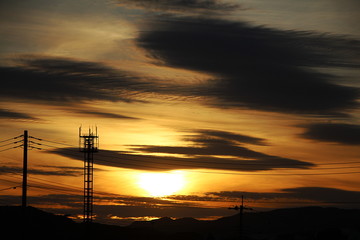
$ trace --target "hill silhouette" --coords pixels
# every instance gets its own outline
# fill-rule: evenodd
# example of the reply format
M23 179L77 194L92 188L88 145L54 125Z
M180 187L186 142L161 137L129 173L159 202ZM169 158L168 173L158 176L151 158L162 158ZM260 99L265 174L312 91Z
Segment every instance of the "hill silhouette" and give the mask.
M25 211L20 207L7 207L2 206L0 209L0 226L3 236L8 236L15 239L34 239L41 240L45 239L58 240L73 240L85 239L90 240L94 239L101 240L127 239L131 240L142 239L158 239L163 240L167 239L163 233L153 233L149 231L144 232L129 228L117 226L101 224L96 223L88 224L77 223L70 219L64 216L60 216L45 212L36 208L31 207L27 207Z
M229 240L238 239L239 214L210 221L204 221L188 218L174 219L167 217L151 221L139 221L125 227L95 223L89 224L77 223L67 217L55 215L29 206L24 212L21 207L0 207L1 230L4 236L11 236L11 238L20 239L30 238L39 239L91 239L112 240L116 239L137 240L148 239L165 240L178 240L182 239L191 240ZM326 240L355 240L360 239L360 210L349 210L334 208L312 207L281 209L265 212L253 212L244 214L243 219L244 239L253 240Z
M274 240L287 239L331 240L354 239L360 239L360 210L349 210L334 208L312 207L301 207L303 208L281 209L265 212L252 212L244 213L243 220L243 230L245 239L270 239ZM135 222L128 227L150 229L168 233L174 233L184 231L193 232L203 236L202 240L207 238L204 236L211 236L215 239L223 240L238 239L239 223L239 214L229 217L225 217L212 221L201 221L190 218L185 218L174 220L170 218L164 218L147 222Z

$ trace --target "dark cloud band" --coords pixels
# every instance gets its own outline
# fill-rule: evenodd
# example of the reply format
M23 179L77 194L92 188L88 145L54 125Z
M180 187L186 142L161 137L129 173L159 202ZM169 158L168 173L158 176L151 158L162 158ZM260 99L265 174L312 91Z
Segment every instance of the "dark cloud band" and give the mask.
M360 191L351 191L334 188L318 187L300 187L298 188L291 188L283 189L278 192L251 192L231 191L213 192L207 193L207 195L215 197L215 199L220 198L223 200L228 199L241 199L241 196L246 196L247 199L253 201L263 200L272 201L282 199L295 199L303 201L308 200L322 202L360 202Z
M317 124L313 124L305 126L306 128L305 132L301 136L305 138L320 141L330 142L343 144L354 145L360 145L360 125L349 124L339 123L319 123Z
M2 76L2 86L0 90L0 97L3 99L13 99L30 100L34 101L60 105L73 104L91 100L122 101L128 102L137 101L134 97L139 89L146 89L145 83L139 78L130 73L109 67L101 63L81 61L78 60L52 57L29 56L18 62L22 65L14 67L0 67L0 73Z
M316 165L309 162L265 154L239 145L239 142L249 142L253 144L263 143L263 139L253 137L234 133L214 130L199 130L198 134L184 138L193 144L193 146L167 146L145 145L135 145L131 146L132 151L117 151L103 150L96 154L96 163L103 165L115 167L157 171L161 171L179 169L206 169L221 170L244 171L263 171L267 170L288 168L293 169L307 169ZM49 152L79 160L83 160L83 155L79 153L77 149L69 148L58 148ZM167 155L158 156L159 153ZM178 156L183 154L183 157Z
M213 75L213 80L201 86L184 89L182 93L177 90L177 94L205 96L213 99L210 103L218 107L222 106L237 107L279 112L326 115L341 115L348 110L354 109L358 105L356 101L359 96L359 89L354 87L346 87L334 82L335 76L313 70L317 67L359 67L359 62L360 42L342 37L307 32L287 31L261 27L255 27L242 22L234 22L217 19L201 18L169 18L155 21L153 29L143 31L137 41L139 46L147 50L152 57L162 64L174 67L209 73Z
M28 120L32 120L37 119L27 114L13 111L6 109L0 109L0 119L17 119Z
M210 12L215 13L213 12L219 13L233 11L237 9L240 9L240 5L232 3L228 3L217 0L122 0L117 2L119 2L120 6L125 6L131 8L138 8L143 9L149 11L159 11L189 13L193 13Z

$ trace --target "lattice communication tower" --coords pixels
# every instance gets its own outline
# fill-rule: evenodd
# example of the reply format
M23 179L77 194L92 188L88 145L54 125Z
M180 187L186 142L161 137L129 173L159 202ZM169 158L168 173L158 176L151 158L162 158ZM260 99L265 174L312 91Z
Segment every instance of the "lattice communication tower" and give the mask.
M97 126L94 133L93 128L89 128L89 131L83 134L80 126L79 131L79 150L84 153L84 198L83 223L91 223L93 219L93 184L94 176L93 165L94 163L93 154L98 151L99 143L99 137L97 131Z

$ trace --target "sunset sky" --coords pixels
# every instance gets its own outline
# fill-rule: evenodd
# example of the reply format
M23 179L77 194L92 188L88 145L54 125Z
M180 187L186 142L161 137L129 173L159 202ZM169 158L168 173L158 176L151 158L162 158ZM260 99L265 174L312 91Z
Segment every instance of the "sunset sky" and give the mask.
M146 220L162 217L211 219L234 214L226 208L237 205L244 194L246 205L256 209L317 205L360 208L360 80L360 3L356 0L271 0L62 0L0 0L0 69L1 73L0 104L0 205L20 205L21 199L22 159L21 137L13 139L28 130L31 137L29 156L29 204L55 213L71 214L76 218L82 214L83 156L79 151L78 129L98 128L100 151L94 155L95 167L95 221L124 224L134 220Z

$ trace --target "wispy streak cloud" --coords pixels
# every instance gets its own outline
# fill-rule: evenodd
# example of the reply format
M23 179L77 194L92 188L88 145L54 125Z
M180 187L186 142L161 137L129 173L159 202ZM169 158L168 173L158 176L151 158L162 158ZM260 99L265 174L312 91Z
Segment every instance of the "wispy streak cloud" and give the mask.
M155 11L179 13L191 14L208 13L227 13L236 10L241 9L240 5L238 4L217 0L121 0L118 1L120 6L125 6L131 8L138 8L143 9L149 11Z
M32 120L37 119L27 114L13 111L6 109L0 109L0 119L10 119L27 120Z
M118 151L102 150L97 154L95 163L103 165L115 167L157 171L161 171L177 169L206 169L221 170L244 171L263 171L267 170L288 168L293 169L307 169L316 165L310 162L270 155L260 152L252 150L243 146L239 146L236 142L246 142L254 144L264 143L264 140L244 135L227 132L199 130L200 134L196 135L189 139L188 135L186 139L196 145L194 146L166 146L144 145L135 145L131 146L132 151ZM52 153L79 160L83 160L83 156L77 152L77 149L69 148L60 148L49 151ZM154 155L159 153L166 154L166 156ZM185 156L180 158L179 154Z
M136 99L136 94L138 90L146 89L147 84L138 77L128 72L115 69L98 62L89 62L66 58L29 56L25 56L22 60L17 62L18 66L8 67L0 67L0 73L3 79L0 94L1 99L15 99L28 100L50 104L63 105L80 103L86 101L96 100L115 101L123 101L127 102L140 101Z

